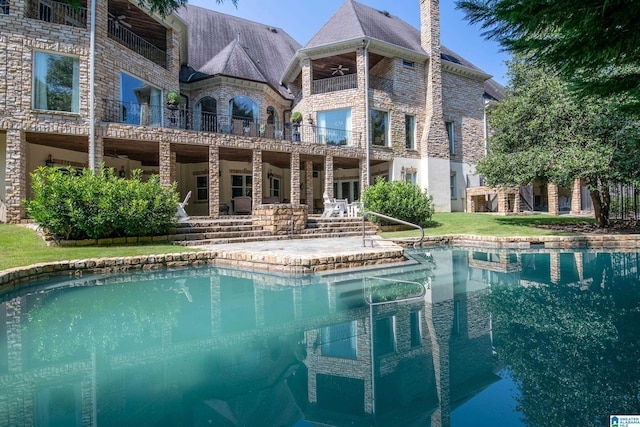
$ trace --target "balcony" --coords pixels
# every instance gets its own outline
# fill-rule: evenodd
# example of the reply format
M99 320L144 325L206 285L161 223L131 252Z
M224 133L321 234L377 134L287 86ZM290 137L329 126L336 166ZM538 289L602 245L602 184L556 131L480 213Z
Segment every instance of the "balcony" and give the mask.
M127 28L117 19L110 17L108 21L108 36L113 40L164 68L166 68L166 52L146 40Z
M87 9L84 7L73 7L66 3L49 0L41 0L39 1L33 1L28 3L25 12L26 17L43 21L81 28L87 28ZM4 2L7 3L6 10L8 14L8 2ZM4 4L1 0L0 4Z
M255 121L250 118L215 114L196 111L183 108L170 109L164 106L143 105L136 103L107 100L103 100L104 111L102 121L129 124L136 126L153 126L202 132L206 132L247 137L335 146L360 146L362 137L361 133L339 129L324 128L306 124L278 124Z
M319 94L358 88L357 79L357 74L349 74L340 76L321 79L313 81L312 90L312 94Z

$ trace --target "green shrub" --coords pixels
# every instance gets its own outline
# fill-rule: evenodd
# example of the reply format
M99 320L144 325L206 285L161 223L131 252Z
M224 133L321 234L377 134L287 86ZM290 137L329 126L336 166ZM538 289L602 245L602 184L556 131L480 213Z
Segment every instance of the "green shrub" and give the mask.
M411 184L400 181L387 181L386 179L378 178L374 185L367 187L363 193L364 209L423 226L428 225L434 212L433 197L429 195L426 189L423 191L417 184Z
M141 170L134 170L130 179L122 179L117 177L112 169L103 168L94 174L91 170L85 169L77 175L66 169L41 167L31 174L32 182L33 199L25 201L27 212L32 219L55 236L67 239L94 239L111 237L157 235L166 234L175 226L178 197L174 187L164 188L160 185L158 176L154 175L145 182L141 181Z

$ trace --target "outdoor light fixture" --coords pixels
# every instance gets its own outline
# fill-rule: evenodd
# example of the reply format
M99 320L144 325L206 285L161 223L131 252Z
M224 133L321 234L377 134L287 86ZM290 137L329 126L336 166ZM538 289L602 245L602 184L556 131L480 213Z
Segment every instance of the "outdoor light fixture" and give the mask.
M311 114L308 118L308 124L312 126L313 126L314 122L312 117Z
M53 167L55 163L54 162L50 153L45 161L46 168L47 167Z
M270 182L272 180L274 175L273 174L271 170L270 170L267 175L267 176Z

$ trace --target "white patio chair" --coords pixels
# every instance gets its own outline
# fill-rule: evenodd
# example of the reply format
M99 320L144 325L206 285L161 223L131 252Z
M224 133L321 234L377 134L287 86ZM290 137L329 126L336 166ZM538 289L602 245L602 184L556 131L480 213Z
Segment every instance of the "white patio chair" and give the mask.
M177 213L178 218L179 216L179 221L185 221L189 219L189 215L186 212L185 207L186 207L191 196L191 191L189 191L182 202L178 202Z
M331 200L326 192L323 194L324 206L324 211L321 216L321 218L329 218L335 215L342 217L344 216L347 207L348 201L347 199L335 199Z

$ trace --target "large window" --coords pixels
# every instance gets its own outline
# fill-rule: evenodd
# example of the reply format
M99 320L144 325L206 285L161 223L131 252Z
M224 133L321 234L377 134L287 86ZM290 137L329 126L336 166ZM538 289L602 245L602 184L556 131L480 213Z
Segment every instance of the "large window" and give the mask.
M195 177L196 181L196 201L204 201L208 200L209 191L208 184L208 175L199 175Z
M38 110L63 111L77 113L79 112L79 59L76 57L53 54L42 52L36 52L34 56L33 89L33 108Z
M142 125L157 125L161 124L162 116L162 95L160 89L150 85L137 78L125 73L121 73L121 99L121 115L120 119L122 123Z
M415 116L411 115L405 115L405 148L413 150L416 148L415 139Z
M321 329L321 351L323 356L328 356L349 359L357 359L357 320L324 327Z
M353 141L352 134L351 109L341 109L337 110L318 112L317 116L318 124L318 133L319 143L330 145L352 145Z
M455 154L455 127L454 122L446 122L445 125L446 125L446 129L449 145L449 149L451 154Z
M231 175L232 185L232 197L245 196L252 196L252 175Z
M454 173L453 172L450 176L450 187L451 197L452 199L456 198L456 174Z
M389 131L388 112L377 110L371 110L371 132L372 144L378 146L388 146L388 135Z
M194 130L210 132L217 132L217 103L215 99L211 97L204 97L195 105L194 122Z
M243 96L237 96L230 100L230 114L233 119L242 119L254 122L256 122L258 118L258 107L256 103L250 98Z

